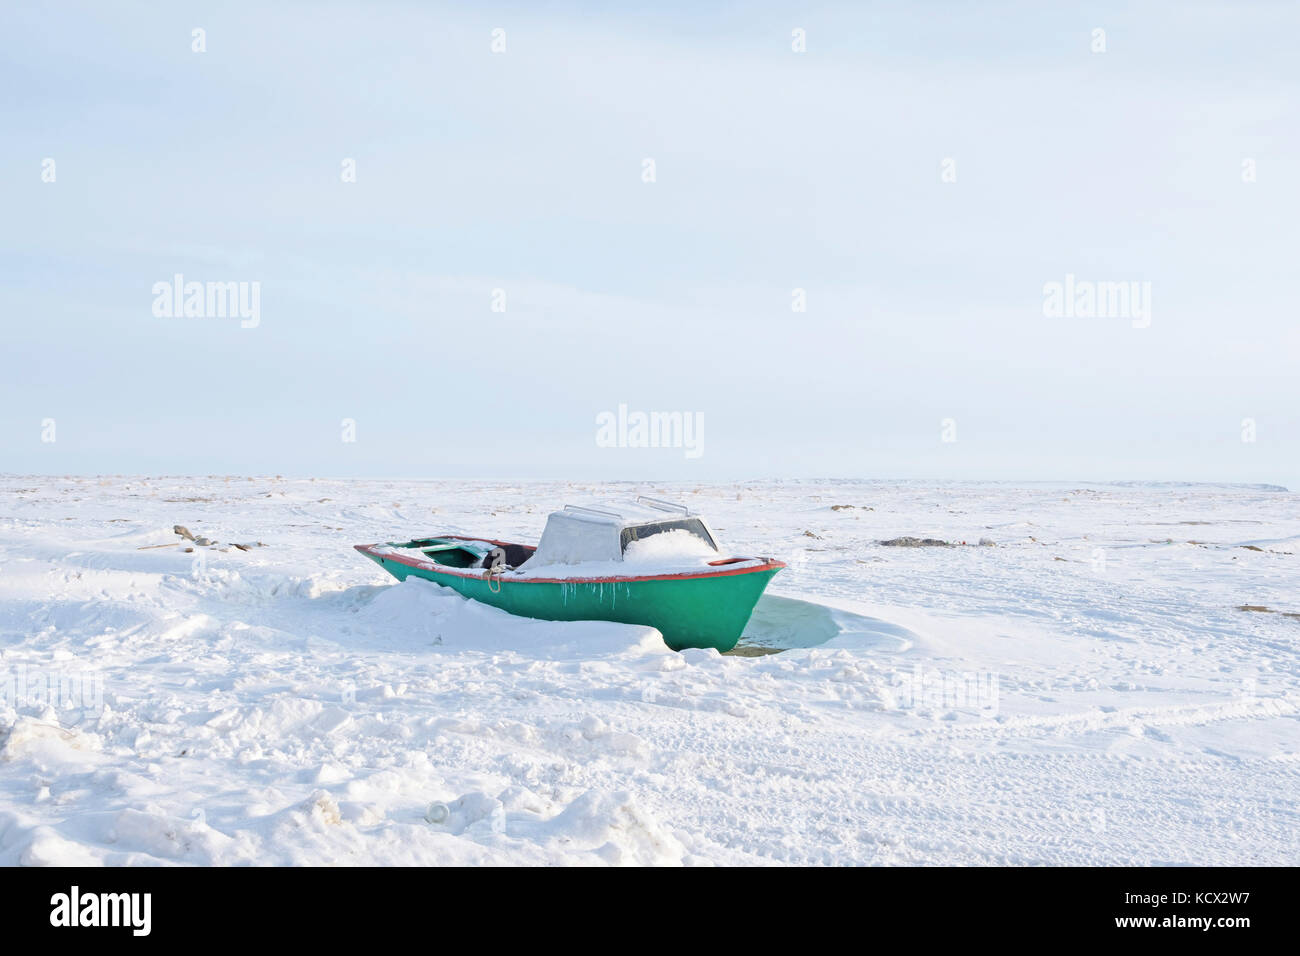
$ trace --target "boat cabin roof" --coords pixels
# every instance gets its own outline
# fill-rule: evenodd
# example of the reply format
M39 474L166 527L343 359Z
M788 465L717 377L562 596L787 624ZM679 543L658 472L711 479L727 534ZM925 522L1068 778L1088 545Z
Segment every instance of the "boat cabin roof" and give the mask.
M627 544L662 532L683 531L702 542L714 551L718 550L716 540L701 517L682 505L643 496L631 502L599 502L588 505L570 504L550 515L534 556L527 562L530 569L552 564L575 564L587 562L622 561Z
M599 501L588 504L567 504L562 511L554 513L589 522L625 526L647 523L677 517L694 516L687 507L643 496L633 501Z

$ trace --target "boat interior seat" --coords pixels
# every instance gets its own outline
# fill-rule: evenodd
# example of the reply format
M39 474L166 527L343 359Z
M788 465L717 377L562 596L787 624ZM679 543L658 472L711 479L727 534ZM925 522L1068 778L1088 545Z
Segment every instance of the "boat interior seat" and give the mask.
M437 563L454 567L467 568L481 566L485 554L458 541L443 539L428 539L418 543L420 551ZM507 569L516 568L532 557L536 549L530 546L515 544L504 544L500 546L505 553L505 561Z

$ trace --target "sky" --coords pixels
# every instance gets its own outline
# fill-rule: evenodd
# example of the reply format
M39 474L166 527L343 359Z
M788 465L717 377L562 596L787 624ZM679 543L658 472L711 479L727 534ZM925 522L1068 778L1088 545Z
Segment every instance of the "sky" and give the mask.
M1297 116L1299 6L1286 2L818 4L28 3L6 0L0 21L0 473L195 474L693 480L796 477L1263 482L1300 488L1300 123ZM159 314L156 285L187 282L257 284L257 317ZM597 422L624 415L680 413L697 427L693 446L639 447L634 427L601 439ZM1135 298L1108 314L1048 314L1046 287L1123 283Z

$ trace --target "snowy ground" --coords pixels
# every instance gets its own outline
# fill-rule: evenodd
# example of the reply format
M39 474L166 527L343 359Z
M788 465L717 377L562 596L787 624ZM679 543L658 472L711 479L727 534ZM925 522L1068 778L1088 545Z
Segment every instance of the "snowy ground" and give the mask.
M734 554L769 554L788 560L750 626L747 656L667 651L652 630L598 623L554 624L515 619L419 581L398 585L350 545L448 531L535 542L549 508L588 494L627 495L632 486L205 478L0 478L0 864L465 863L1298 864L1300 848L1300 497L1261 488L800 482L638 487L703 510ZM175 547L174 523L224 543L262 541L266 547L187 554ZM902 534L970 542L955 548L887 548L876 543ZM449 807L441 824L424 820L432 802Z

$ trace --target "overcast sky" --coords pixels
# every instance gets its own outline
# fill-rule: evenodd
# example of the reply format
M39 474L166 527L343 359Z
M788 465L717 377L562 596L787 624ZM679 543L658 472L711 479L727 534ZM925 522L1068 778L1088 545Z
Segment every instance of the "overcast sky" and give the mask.
M1299 8L1294 2L1094 4L506 4L5 3L0 11L0 472L723 479L772 476L1209 480L1300 484L1300 119L1297 115ZM624 405L632 412L681 411L703 420L700 450L600 446L596 417ZM179 273L187 281L259 283L258 318L157 316L153 287ZM1067 278L1150 290L1149 315L1048 316L1043 287Z

